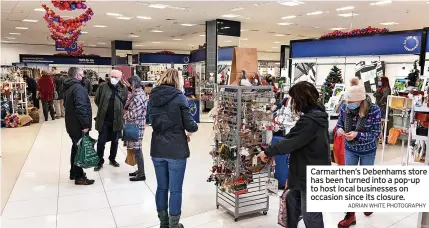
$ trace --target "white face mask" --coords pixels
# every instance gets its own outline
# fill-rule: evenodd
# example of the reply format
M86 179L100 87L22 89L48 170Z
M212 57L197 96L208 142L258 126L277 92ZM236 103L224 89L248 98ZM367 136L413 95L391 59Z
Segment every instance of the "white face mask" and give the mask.
M115 85L119 83L119 80L116 78L110 78L110 81L112 85Z

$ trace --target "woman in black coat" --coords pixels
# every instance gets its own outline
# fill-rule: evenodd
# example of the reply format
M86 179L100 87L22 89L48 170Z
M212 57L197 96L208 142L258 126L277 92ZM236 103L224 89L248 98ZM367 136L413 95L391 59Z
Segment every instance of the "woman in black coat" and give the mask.
M306 227L311 228L324 228L323 217L321 212L307 212L306 191L306 167L318 165L331 165L330 154L330 148L328 140L328 130L329 124L328 119L328 115L322 105L318 104L319 94L313 84L304 81L296 84L290 89L289 94L292 100L292 110L298 114L302 114L296 124L285 137L285 138L277 143L272 145L258 155L262 161L266 162L268 157L272 157L279 155L290 154L289 161L289 170L288 187L290 191L287 196L287 207L288 227L293 228L297 228L299 219L299 215L303 214L303 219Z
M180 84L177 70L173 69L168 69L164 75L157 81L157 86L151 91L149 114L153 130L151 144L151 156L154 164L157 181L156 204L161 228L179 228L183 227L179 222L181 213L182 195L182 189L187 159L190 155L188 143L189 137L186 132L192 133L197 131L198 127L191 114L186 97L179 88ZM170 190L170 199L168 199L168 194ZM166 210L169 209L169 214Z

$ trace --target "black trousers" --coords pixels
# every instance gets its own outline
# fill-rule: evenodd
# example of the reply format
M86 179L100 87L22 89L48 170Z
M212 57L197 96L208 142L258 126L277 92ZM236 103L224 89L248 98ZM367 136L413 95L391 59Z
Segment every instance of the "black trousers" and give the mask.
M48 119L48 114L50 113L52 119L54 120L55 118L55 112L53 104L53 101L42 101L43 112L45 120L46 122Z
M30 91L32 96L32 99L34 107L36 107L38 109L40 108L39 99L37 99L36 91Z
M70 164L71 165L70 172L70 176L76 178L74 179L79 179L83 177L84 176L84 172L82 168L74 164L75 158L77 154L78 149L78 145L77 144L80 139L80 137L74 137L70 136L73 144L71 149Z
M287 216L288 228L297 228L299 220L300 215L302 214L304 222L306 228L324 228L323 216L321 212L307 212L306 197L306 192L298 190L290 190L286 198L287 212Z
M111 141L110 153L109 160L111 161L115 161L119 144L119 140L121 133L121 131L113 131L113 123L111 122L104 122L103 126L101 130L99 133L97 144L97 153L100 159L100 163L98 164L104 164L104 154L105 146L106 142Z

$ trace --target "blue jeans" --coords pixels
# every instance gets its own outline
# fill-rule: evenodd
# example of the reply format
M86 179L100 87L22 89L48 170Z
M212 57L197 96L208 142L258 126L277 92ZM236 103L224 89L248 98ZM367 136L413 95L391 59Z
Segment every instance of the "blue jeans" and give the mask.
M354 165L369 166L374 165L376 155L376 151L373 152L368 154L362 155L359 154L349 150L345 149L345 165Z
M104 122L101 130L99 133L97 145L97 153L100 159L100 164L104 164L104 155L105 145L107 141L111 136L111 143L109 160L111 161L115 161L117 153L118 148L118 144L119 138L121 134L121 131L119 131L113 132L113 123L108 122Z
M157 181L156 201L157 211L167 211L169 207L169 214L172 216L177 216L181 214L182 198L182 190L187 160L179 160L159 158L152 158L153 164L154 164ZM168 193L170 190L170 199L168 199Z

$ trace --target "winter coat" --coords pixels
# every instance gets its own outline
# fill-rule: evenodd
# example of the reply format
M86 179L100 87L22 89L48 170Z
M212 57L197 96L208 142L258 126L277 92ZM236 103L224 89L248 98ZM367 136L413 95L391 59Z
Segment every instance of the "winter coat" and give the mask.
M54 100L54 97L55 87L53 78L49 76L43 76L38 80L37 87L38 92L39 90L40 100L43 101L47 101L49 102Z
M31 93L35 93L37 90L37 83L35 79L30 77L27 78L27 82L28 88L27 86L28 91L33 92Z
M58 93L58 100L64 99L63 85L65 77L63 76L56 76L54 80L57 93Z
M151 144L151 156L156 158L177 159L187 159L190 155L189 148L185 131L192 133L198 131L198 126L191 114L186 97L180 90L171 86L161 85L153 89L151 93L149 105L149 115L153 130Z
M71 137L82 137L82 130L88 128L90 129L92 126L92 112L91 105L89 97L84 88L79 80L75 79L68 78L64 80L63 87L64 97L65 117L66 129L68 133Z
M92 84L90 80L86 77L83 77L82 79L84 86L87 91L88 94L91 94L92 92Z
M126 103L124 115L124 120L126 124L136 124L140 131L139 137L139 141L132 141L126 142L127 148L134 149L142 149L142 142L144 134L145 127L146 121L146 114L147 104L148 100L145 93L142 88L137 88L131 95L128 99Z
M117 90L114 102L114 112L113 131L122 131L124 123L123 116L123 111L125 102L126 102L128 91L120 82L115 89L109 82L106 82L101 84L97 90L94 101L98 108L95 127L97 131L101 131L103 128L103 126L110 99L113 93L113 89Z
M288 185L290 189L306 191L307 174L306 170L307 166L318 165L331 165L330 151L328 127L329 127L328 116L323 107L319 107L318 110L314 110L303 114L297 122L296 124L285 137L285 138L277 143L270 146L265 150L265 154L269 157L273 157L279 155L290 154L289 161L289 170Z

